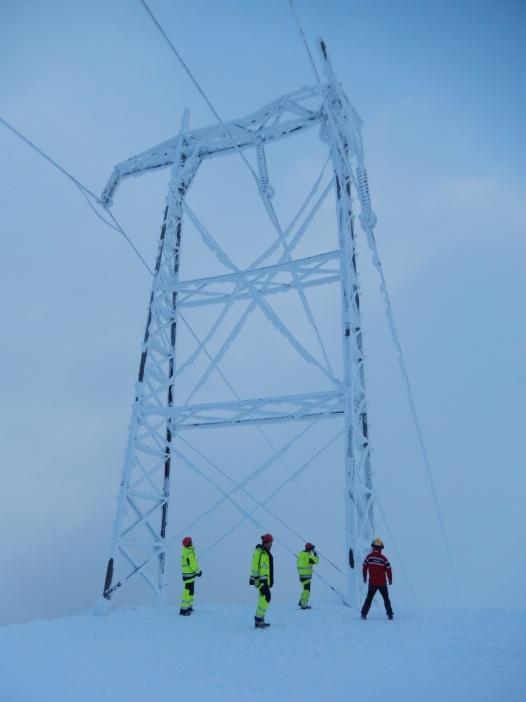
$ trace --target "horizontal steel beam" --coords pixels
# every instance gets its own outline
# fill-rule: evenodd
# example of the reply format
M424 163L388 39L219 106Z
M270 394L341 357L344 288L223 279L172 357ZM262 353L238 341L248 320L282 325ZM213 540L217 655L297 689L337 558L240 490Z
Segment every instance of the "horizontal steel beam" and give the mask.
M323 119L323 101L319 88L306 88L278 99L256 112L243 118L225 123L224 128L221 124L190 131L181 131L177 136L156 145L116 165L101 196L102 202L107 206L111 206L114 193L121 180L130 176L166 167L173 164L180 153L186 153L187 149L193 153L197 152L200 159L218 156L240 149L252 148L259 143L269 143L298 133L314 126ZM314 98L320 99L319 103L315 109L306 108L302 103Z
M251 425L262 426L268 424L312 420L325 418L342 417L344 413L343 409L335 410L319 412L308 412L301 415L293 414L277 414L274 416L262 418L260 417L226 421L216 420L207 422L205 421L197 421L193 423L189 422L175 428L175 431L198 429L223 428L227 426L242 426Z
M238 299L246 299L254 296L249 288L254 287L258 294L273 294L340 281L340 251L336 250L322 254L279 264L211 277L174 282L167 286L161 283L156 285L156 292L172 293L177 292L179 296L178 307L189 307L220 303L224 302L230 298L236 285L243 284L234 297ZM334 261L337 265L326 266Z
M219 403L211 403L170 407L143 404L141 415L148 416L170 417L172 421L172 431L179 431L193 429L305 420L318 418L339 416L344 413L344 395L340 392L331 391L319 393L259 398Z

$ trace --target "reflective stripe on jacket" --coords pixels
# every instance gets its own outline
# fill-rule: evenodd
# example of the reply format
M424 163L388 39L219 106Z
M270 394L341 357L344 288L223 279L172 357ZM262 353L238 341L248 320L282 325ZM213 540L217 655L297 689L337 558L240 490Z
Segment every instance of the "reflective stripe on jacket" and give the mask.
M273 558L271 553L258 544L255 549L252 560L251 579L259 579L259 583L267 583L271 588L273 585Z
M181 557L181 562L182 576L184 581L195 578L200 569L200 567L195 552L194 545L182 548Z
M387 558L378 550L374 550L366 556L362 566L364 581L369 573L369 584L375 586L381 586L386 584L386 574L390 585L392 582L392 572L390 564Z
M304 550L297 555L297 568L300 579L308 578L312 578L313 568L319 561L319 557L312 551L306 551Z

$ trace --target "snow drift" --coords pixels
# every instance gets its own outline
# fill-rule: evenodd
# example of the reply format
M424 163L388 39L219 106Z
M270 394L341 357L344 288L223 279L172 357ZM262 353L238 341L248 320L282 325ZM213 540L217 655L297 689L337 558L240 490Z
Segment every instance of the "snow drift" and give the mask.
M198 602L194 616L182 618L176 609L123 609L101 618L88 613L76 617L8 626L0 629L0 702L143 702L147 700L255 702L326 700L330 702L357 700L448 702L524 702L526 698L526 614L497 611L426 610L408 611L395 610L395 621L389 622L380 608L373 609L364 623L357 612L338 605L315 602L312 611L270 605L268 618L272 625L268 630L254 630L252 608L237 606L204 605Z

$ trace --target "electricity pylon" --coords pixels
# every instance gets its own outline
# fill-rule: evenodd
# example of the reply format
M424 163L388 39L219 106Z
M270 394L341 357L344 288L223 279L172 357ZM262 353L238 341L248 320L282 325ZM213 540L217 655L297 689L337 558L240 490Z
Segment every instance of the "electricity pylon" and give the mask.
M360 203L359 222L370 240L376 220L371 206L364 162L360 120L335 78L323 41L319 43L325 79L317 85L279 98L246 118L191 131L185 123L177 136L116 165L101 198L108 207L121 179L167 166L172 170L159 243L117 508L103 592L106 604L118 589L134 578L141 578L153 592L158 603L164 601L166 552L169 541L167 530L172 462L179 458L177 436L182 432L213 427L251 425L338 417L344 421L345 535L348 588L346 602L355 607L361 582L354 567L355 560L361 559L373 536L373 505L359 289L357 274L354 203ZM292 395L245 398L200 404L178 404L177 387L177 336L184 308L221 304L228 310L238 300L251 300L247 311L260 310L303 358L318 368L330 382L331 390ZM284 251L277 263L261 266L271 253L268 249L251 268L241 270L221 251L227 274L195 280L181 280L179 276L183 218L186 214L198 228L210 247L217 247L184 201L201 164L208 158L238 152L242 155L255 149L258 174L252 171L279 237L271 252L282 246ZM270 202L272 195L266 167L265 145L318 126L333 167L332 189L335 194L338 248L305 258L291 257L300 236L281 231ZM304 290L337 281L341 291L341 342L343 346L343 377L335 377L327 357L319 361L302 345L267 303L267 297L296 290L314 327ZM219 365L211 356L206 378ZM199 344L201 352L216 328ZM226 342L235 342L236 329Z

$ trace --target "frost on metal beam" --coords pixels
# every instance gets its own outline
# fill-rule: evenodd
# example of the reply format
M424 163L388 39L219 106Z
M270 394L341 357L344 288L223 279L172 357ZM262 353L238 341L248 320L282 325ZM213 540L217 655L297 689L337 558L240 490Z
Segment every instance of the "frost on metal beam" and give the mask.
M260 110L243 118L225 123L226 132L221 125L217 125L186 132L163 142L116 165L100 198L106 206L111 206L115 190L123 178L172 165L180 152L186 147L193 152L198 152L200 160L237 149L241 149L278 140L305 130L314 126L323 118L321 108L311 109L302 104L320 96L319 88L306 88L295 93L279 98Z
M236 300L247 299L253 297L253 293L248 292L247 288L253 285L259 294L271 294L336 282L340 279L339 263L340 255L339 249L315 256L289 261L285 263L216 276L185 281L174 281L168 285L160 284L164 292L174 292L179 293L178 308L190 307L228 302L233 294ZM332 262L336 262L336 265L328 266Z
M344 399L342 393L332 391L328 392L252 399L219 403L210 403L165 407L144 404L142 411L145 416L163 416L172 418L172 425L177 432L189 429L199 429L224 426L244 425L259 422L273 423L278 422L306 420L325 416L330 417L341 415L344 409Z
M117 165L104 192L103 200L108 206L120 179L170 165L172 173L153 280L117 510L103 593L107 600L125 581L140 574L160 602L164 589L166 547L173 541L166 530L171 467L178 468L182 460L177 441L186 430L254 425L262 434L265 423L306 420L294 441L321 419L341 417L344 426L345 544L360 558L373 531L372 491L359 290L356 262L355 225L371 229L374 225L364 165L359 120L341 90L324 53L325 83L284 96L245 118L190 131L186 118L179 135ZM231 258L188 206L185 196L204 159L251 147L260 156L258 177L244 155L240 154L254 177L277 238L245 271L237 266L235 252ZM220 367L225 355L237 339L251 313L258 309L305 362L323 373L330 383L326 392L309 392L320 385L305 381L305 394L243 399ZM324 168L301 208L288 227L283 230L272 206L262 144L301 132L318 124L321 139L327 149L333 175L308 213L307 208L323 179ZM304 290L336 280L340 282L342 367L337 375L332 369ZM321 253L307 259L292 259L293 252L330 191L335 193L338 251ZM182 231L187 220L194 225L202 241L223 266L224 275L181 282L179 278ZM269 295L294 290L303 304L308 322L320 343L323 359L315 357L292 331L299 330L300 318L291 327L273 309ZM236 401L190 404L215 371L222 377ZM197 312L195 316L207 326L200 339L186 320L183 308L220 303L220 315ZM272 462L282 461L290 443L277 449L264 434L273 454L254 472L234 488L240 491ZM181 321L198 346L184 362L180 357L181 342L177 340ZM186 398L187 385L177 380L199 358L204 362L197 370L196 378L185 376L196 384ZM360 580L348 571L349 592L357 590ZM301 469L292 464L288 469L291 481ZM325 250L323 229L317 233L321 251ZM224 335L227 313L234 326ZM361 206L359 219L353 211L358 196ZM234 301L247 299L249 304L234 307ZM213 504L194 523L212 513ZM224 494L216 505L228 499ZM274 267L267 264L276 257Z

